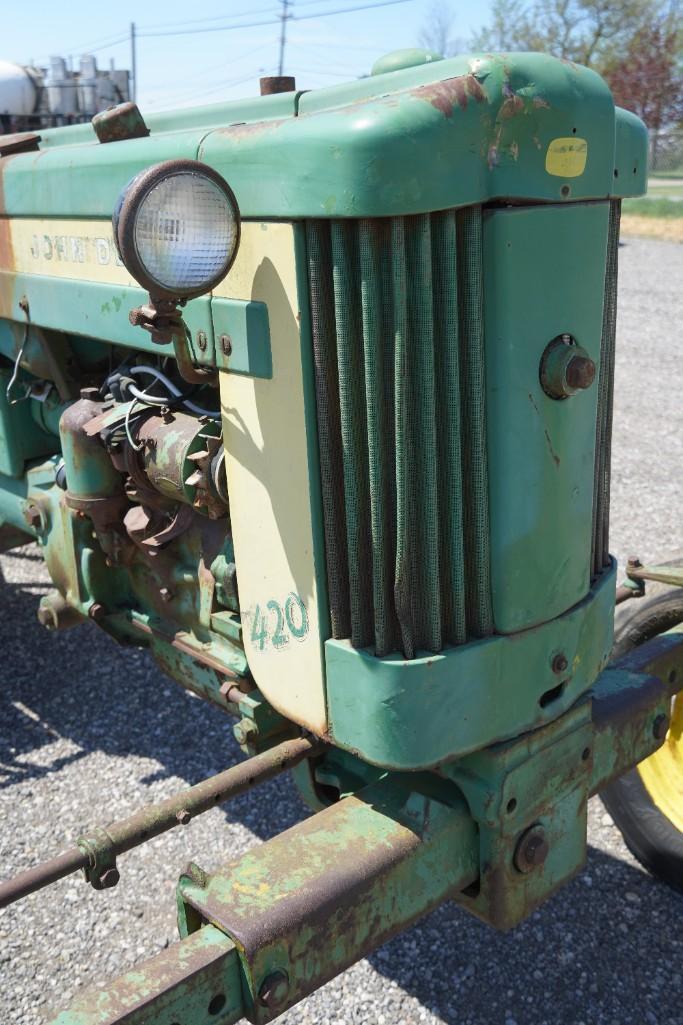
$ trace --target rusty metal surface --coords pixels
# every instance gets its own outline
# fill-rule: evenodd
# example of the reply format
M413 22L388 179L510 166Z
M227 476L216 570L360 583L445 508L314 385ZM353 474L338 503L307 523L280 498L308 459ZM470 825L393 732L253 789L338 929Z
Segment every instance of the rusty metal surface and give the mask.
M117 856L179 825L227 800L238 796L294 766L306 758L320 754L324 748L321 742L300 738L286 741L268 750L159 803L145 806L127 818L113 823L104 828L96 827L77 840L78 845L55 858L23 873L0 885L0 909L80 868L88 868L90 881L97 887L103 873L114 868Z
M27 152L38 151L41 138L39 134L31 132L24 132L5 135L0 135L0 158L13 154Z
M296 90L296 84L294 76L266 76L260 78L259 82L261 95L269 95L278 93L291 92Z
M421 780L416 778L414 792L390 780L340 801L206 878L196 867L180 882L179 894L184 903L180 921L181 931L195 931L203 921L213 922L234 939L240 952L250 994L249 1019L257 1023L265 1022L292 1005L476 878L478 858L475 826L456 788L441 780L440 799L420 790Z
M150 1025L154 1023L194 1025L208 1024L229 1025L242 1017L242 1000L238 960L233 943L218 930L209 926L194 935L174 944L160 954L119 977L105 989L83 992L69 1009L59 1014L51 1025Z
M481 104L487 99L486 94L479 81L471 73L417 87L410 92L417 98L428 102L448 118L452 116L456 107L465 110L471 100Z
M12 879L0 884L0 908L4 908L18 900L75 872L86 867L88 858L80 848L75 847L41 864L18 875Z
M107 143L148 136L150 132L138 107L134 102L128 101L96 114L92 121L93 128L100 143Z

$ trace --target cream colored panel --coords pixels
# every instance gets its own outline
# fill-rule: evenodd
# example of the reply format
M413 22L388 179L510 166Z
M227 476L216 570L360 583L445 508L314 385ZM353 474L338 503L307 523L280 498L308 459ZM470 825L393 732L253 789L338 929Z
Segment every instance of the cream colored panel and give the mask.
M228 485L244 639L250 666L258 687L280 712L320 734L326 731L323 668L314 559L300 345L293 228L287 224L243 224L242 240L235 266L214 294L231 298L260 300L268 305L271 335L273 379L257 380L229 373L220 373Z
M9 220L15 272L134 286L135 282L123 266L114 245L111 221L53 220L13 218Z

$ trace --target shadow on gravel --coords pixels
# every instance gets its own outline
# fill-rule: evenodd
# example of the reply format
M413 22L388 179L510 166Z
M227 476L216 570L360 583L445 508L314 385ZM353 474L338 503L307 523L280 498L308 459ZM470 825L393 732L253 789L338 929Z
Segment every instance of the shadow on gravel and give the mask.
M66 631L50 633L37 622L36 613L41 594L49 590L41 558L29 547L12 551L11 558L26 563L21 584L0 581L0 656L2 660L2 681L0 685L0 789L28 779L39 779L96 750L122 757L132 754L153 759L161 765L140 781L147 784L174 776L189 786L239 761L244 757L232 736L233 718L187 692L163 674L146 650L122 647L92 624L86 623ZM225 805L226 818L242 823L264 840L304 818L307 812L288 775L258 787L259 800L248 794ZM73 743L73 753L52 761L47 747L58 737ZM107 810L103 807L98 817L106 822ZM131 800L131 812L138 806ZM277 807L277 816L268 811Z
M449 903L369 957L370 964L448 1025L581 1025L620 1025L625 1021L648 1025L680 1025L683 898L638 870L593 848L583 875L510 934L498 934ZM46 589L38 557L26 548L11 557L36 563L25 583L0 585L0 651L4 660L0 696L0 787L58 770L60 762L51 763L47 746L58 736L74 744L71 760L96 749L119 756L143 755L161 764L145 781L174 776L190 785L242 758L231 735L230 720L218 710L190 696L163 675L144 651L121 648L90 624L64 633L49 634L35 620L40 591ZM290 779L283 777L226 806L225 814L265 840L300 820L307 813ZM348 1023L376 1023L364 1013L361 996L344 1018Z
M620 1025L625 1021L648 1025L680 1025L681 972L683 897L635 867L590 847L587 864L582 874L509 934L497 933L452 904L445 905L408 932L394 939L368 959L376 970L394 980L448 1025L463 1025L468 1022L508 1025Z

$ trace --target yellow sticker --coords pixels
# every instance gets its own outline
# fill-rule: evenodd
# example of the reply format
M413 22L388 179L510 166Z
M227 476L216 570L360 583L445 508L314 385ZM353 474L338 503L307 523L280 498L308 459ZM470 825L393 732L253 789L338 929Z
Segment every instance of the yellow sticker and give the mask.
M586 140L577 137L556 138L549 144L546 156L546 170L548 174L564 178L570 178L577 177L583 174L587 160L588 145Z

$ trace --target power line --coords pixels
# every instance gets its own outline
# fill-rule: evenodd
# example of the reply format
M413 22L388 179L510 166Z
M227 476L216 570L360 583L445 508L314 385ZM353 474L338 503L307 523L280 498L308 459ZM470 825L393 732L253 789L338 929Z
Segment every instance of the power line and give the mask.
M95 48L87 48L87 54L93 54L109 48L117 46L129 40L129 36L128 33L111 42Z
M153 103L153 107L161 103L172 103L178 99L190 98L198 94L198 90L193 90L189 92L183 90L165 97ZM240 55L236 60L231 62L231 64L236 64L244 60L258 52L268 48L276 41L274 36L258 46ZM226 87L231 84L239 84L243 79L238 80L240 81L228 82L223 81L216 86L207 87L206 89L202 86L199 94L202 95L204 91L213 91L217 88ZM198 77L202 77L226 66L225 60L219 64L213 65L203 70ZM258 70L249 74L245 80L257 76Z
M201 18L187 19L171 22L144 24L140 26L144 30L160 28L178 28L184 25L192 25L219 21L223 22L228 18L232 19L256 14L272 12L275 16L276 6L276 0L274 0L267 7L257 8L253 8L233 13L229 15L224 14ZM329 2L333 2L333 0L297 0L296 7L305 7L314 4Z
M262 20L234 25L215 26L208 28L139 33L140 36L151 37L198 34L208 32L229 31L281 23L281 17L273 19ZM288 20L298 21L313 20L324 17L384 7L413 1L411 0L382 0L378 3L357 5L352 7L340 8L330 11L319 11L312 14L299 16L294 14L288 15Z
M178 21L160 23L144 24L140 27L145 30L158 28L179 27L185 25L199 24L220 21L225 21L227 17L234 18L245 17L251 15L270 12L275 13L275 3L273 2L266 7L251 9L233 13L229 16L225 14L210 17L194 19L186 19Z

